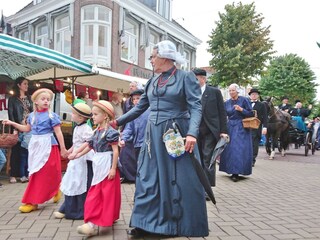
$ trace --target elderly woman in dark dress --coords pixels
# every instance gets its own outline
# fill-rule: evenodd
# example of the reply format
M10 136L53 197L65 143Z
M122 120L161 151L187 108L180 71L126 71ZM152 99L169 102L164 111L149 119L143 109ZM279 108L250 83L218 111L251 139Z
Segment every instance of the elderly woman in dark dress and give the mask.
M222 153L219 166L219 170L231 174L231 178L235 183L240 179L238 174L245 175L250 175L252 172L252 166L253 150L252 143L251 130L243 128L242 119L253 116L254 114L252 110L251 104L248 98L239 95L240 87L236 84L231 84L229 87L229 93L231 98L225 102L225 107L227 114L228 120L227 124L228 130L230 137L230 141L226 148Z
M201 116L201 103L200 99L201 93L200 87L194 74L177 69L175 62L181 64L184 58L176 51L176 47L171 41L162 41L155 46L152 53L151 60L154 70L158 75L150 79L146 85L145 91L136 107L116 120L118 125L122 125L136 118L150 107L150 113L146 128L145 139L142 146L138 161L135 198L130 225L133 229L128 231L129 235L138 236L146 234L146 232L173 236L204 237L208 235L208 224L204 190L193 167L190 153L194 152L199 159L199 152L196 144ZM163 141L163 134L172 127L173 122L177 123L185 140L185 153L178 158L170 157Z
M28 95L28 85L29 81L23 77L18 77L15 81L14 91L14 95L9 98L8 103L8 114L9 120L13 121L20 124L26 124L26 120L29 113L33 111L33 106L30 95ZM12 151L10 161L10 183L16 183L16 177L24 177L22 172L24 172L23 167L28 164L20 162L21 143L19 141L13 148L12 146Z

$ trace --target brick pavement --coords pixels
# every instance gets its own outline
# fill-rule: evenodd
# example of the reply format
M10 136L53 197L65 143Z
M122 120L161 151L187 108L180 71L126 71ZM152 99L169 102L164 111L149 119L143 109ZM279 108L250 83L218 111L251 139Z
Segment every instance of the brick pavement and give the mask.
M314 156L303 157L303 149L293 150L283 159L278 153L275 160L269 160L265 153L264 149L260 149L260 155L252 175L236 183L232 182L226 174L219 172L217 178L218 186L214 188L220 214L212 204L208 202L208 217L210 228L210 235L205 238L189 238L189 239L226 240L235 240L250 239L254 240L303 239L320 239L320 154L319 150ZM2 176L0 180L4 185L0 190L0 240L31 240L35 239L72 240L87 239L76 233L76 228L83 221L60 220L54 219L53 213L60 205L49 202L40 206L40 210L27 214L19 213L20 200L26 184L10 184ZM128 239L126 232L130 218L134 188L134 184L122 184L122 201L121 216L118 222L111 228L102 230L103 235L90 238L91 239L121 240ZM151 237L145 239L160 239L157 237ZM173 239L188 239L183 237Z

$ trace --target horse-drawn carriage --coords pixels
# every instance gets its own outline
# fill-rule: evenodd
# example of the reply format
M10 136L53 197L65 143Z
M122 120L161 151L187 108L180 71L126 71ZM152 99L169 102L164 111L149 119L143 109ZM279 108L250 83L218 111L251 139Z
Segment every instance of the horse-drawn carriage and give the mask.
M310 149L313 155L315 151L316 139L313 133L314 129L307 129L306 125L301 119L301 117L291 117L290 114L274 108L271 99L270 99L265 102L267 107L268 115L268 122L266 140L266 150L269 155L269 159L273 159L275 155L275 148L279 148L278 149L282 156L285 156L286 151L289 147L290 144L294 144L295 148L300 148L298 147L304 146L304 153L306 157Z
M314 154L315 150L316 140L315 138L312 138L314 129L308 128L307 128L305 123L298 117L292 117L289 128L289 145L290 143L294 144L296 149L301 148L299 147L304 146L304 150L305 156L307 156L310 149L312 154ZM300 124L302 123L303 125Z

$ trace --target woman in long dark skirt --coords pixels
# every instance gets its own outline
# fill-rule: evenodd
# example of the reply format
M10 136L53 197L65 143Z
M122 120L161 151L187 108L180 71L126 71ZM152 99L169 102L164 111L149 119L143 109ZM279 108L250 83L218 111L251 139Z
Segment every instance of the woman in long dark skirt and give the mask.
M230 141L226 148L223 152L220 159L219 170L231 174L231 178L235 183L240 179L239 174L244 175L250 175L252 172L252 165L253 153L251 131L250 129L245 129L241 120L247 117L252 117L254 114L252 110L251 104L248 98L239 95L240 87L236 84L231 84L229 87L229 93L231 98L225 102L225 106L227 114L228 120L227 126L230 138Z
M196 144L201 116L201 90L194 73L177 69L175 62L180 64L184 61L181 56L176 50L176 46L171 41L162 41L155 46L152 52L151 60L155 73L161 74L150 79L145 88L145 92L141 97L139 103L130 111L117 120L118 125L122 125L138 117L150 107L150 113L146 129L145 138L139 154L134 203L130 224L133 228L127 233L136 237L143 236L146 232L173 236L202 237L209 235L207 213L204 189L193 167L190 153L194 153L199 160L199 152ZM177 158L170 156L163 141L163 134L173 127L174 122L179 125L182 135L185 139L184 154Z

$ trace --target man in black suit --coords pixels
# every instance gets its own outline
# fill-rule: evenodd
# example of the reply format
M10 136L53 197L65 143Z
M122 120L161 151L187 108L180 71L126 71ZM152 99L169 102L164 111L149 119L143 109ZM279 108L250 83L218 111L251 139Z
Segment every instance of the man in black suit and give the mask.
M202 117L199 130L198 144L200 153L201 161L207 176L210 182L211 186L215 186L215 164L213 170L209 170L210 161L215 147L217 143L221 137L227 137L227 118L222 95L220 90L214 87L210 86L206 84L207 79L205 70L196 67L193 71L197 78L199 82L201 89L202 96L201 100L202 106Z
M292 107L288 102L289 102L289 98L287 96L283 96L281 100L282 100L282 104L279 105L278 108L283 111L289 112L290 111Z
M258 89L252 88L248 93L250 98L253 110L257 111L257 116L260 121L260 125L258 129L251 129L253 148L253 159L252 166L254 167L258 153L260 140L262 135L267 133L267 118L268 120L266 105L259 101L260 97L260 93Z

